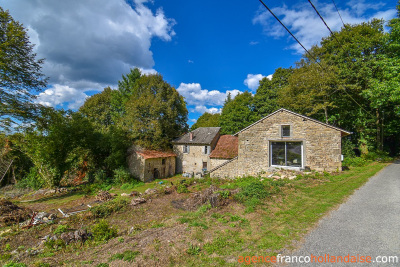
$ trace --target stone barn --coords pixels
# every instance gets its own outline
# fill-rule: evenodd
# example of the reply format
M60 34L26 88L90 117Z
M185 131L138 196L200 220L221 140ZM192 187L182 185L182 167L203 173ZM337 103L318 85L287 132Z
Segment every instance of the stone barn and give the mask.
M157 151L151 150L138 149L132 148L129 153L128 162L130 173L144 182L148 182L152 181L156 179L160 179L175 175L176 158L176 154L172 152Z
M298 170L309 169L319 171L341 171L342 164L341 159L341 138L352 133L339 128L299 114L285 109L279 109L233 135L238 137L238 156L227 162L210 170L211 177L240 177L246 175L256 175L263 171L267 171L272 168L284 168Z

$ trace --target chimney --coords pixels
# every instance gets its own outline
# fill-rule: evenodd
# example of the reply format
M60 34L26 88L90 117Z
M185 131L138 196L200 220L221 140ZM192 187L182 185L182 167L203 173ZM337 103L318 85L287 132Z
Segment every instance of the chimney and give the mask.
M193 141L193 133L191 132L190 131L189 136L190 141Z

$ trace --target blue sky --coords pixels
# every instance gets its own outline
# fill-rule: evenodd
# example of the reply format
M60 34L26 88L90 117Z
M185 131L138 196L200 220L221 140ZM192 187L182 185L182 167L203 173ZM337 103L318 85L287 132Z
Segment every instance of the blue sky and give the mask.
M300 58L303 51L257 0L245 1L234 0L230 1L134 0L70 0L66 1L44 0L0 0L0 6L10 11L11 15L29 29L29 34L38 57L46 59L43 71L50 79L48 88L40 94L37 101L45 105L61 108L78 109L87 97L101 91L106 86L116 87L118 80L133 67L139 67L146 73L158 72L185 97L189 112L189 122L190 126L203 112L219 112L228 91L234 95L247 90L255 94L260 79L273 73L276 68L292 66ZM307 0L300 1L264 1L308 49L329 33ZM396 0L385 1L357 0L334 0L345 23L355 24L375 18L381 18L388 20L396 16ZM333 30L340 30L342 24L331 0L312 1Z

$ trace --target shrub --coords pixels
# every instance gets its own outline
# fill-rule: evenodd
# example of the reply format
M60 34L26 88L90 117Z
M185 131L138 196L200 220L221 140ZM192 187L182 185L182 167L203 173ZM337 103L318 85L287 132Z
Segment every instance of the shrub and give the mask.
M244 186L241 192L235 195L235 196L239 201L243 202L248 199L254 198L258 199L262 199L268 196L270 194L269 193L263 183L259 181L256 181Z
M115 212L119 211L125 208L128 204L128 200L121 198L113 200L91 208L89 210L91 213L91 217L96 218L103 218L108 216Z
M133 189L140 186L144 185L144 183L140 181L134 180L130 183L127 183L123 184L120 188L123 190L128 190Z
M31 169L30 167L29 173L21 180L17 183L17 187L22 188L30 188L36 190L37 190L45 186L46 184L45 180L40 176L38 172L36 167L32 167Z
M177 192L180 193L188 193L189 191L186 184L182 183L180 184L178 184L177 188Z
M112 227L111 228L106 220L100 220L98 223L93 226L91 230L93 235L93 239L96 241L107 241L117 236L118 231L116 228Z
M133 178L128 170L125 169L127 168L121 167L120 168L113 170L114 174L113 179L114 177L114 183L118 184L122 184L132 182Z
M5 267L26 267L27 265L23 263L10 262L4 265L2 266Z
M343 164L343 166L349 166L358 167L365 166L368 162L367 160L361 157L356 157L354 158L350 158L344 159Z

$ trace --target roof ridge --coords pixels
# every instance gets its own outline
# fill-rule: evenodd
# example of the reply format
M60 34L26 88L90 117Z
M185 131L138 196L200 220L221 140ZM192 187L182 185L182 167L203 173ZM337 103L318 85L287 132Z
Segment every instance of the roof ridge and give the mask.
M305 118L312 121L320 124L324 126L338 130L344 133L351 134L353 133L348 131L347 131L338 127L328 124L304 115L288 110L284 108L281 108L277 110L264 117L250 125L244 128L238 132L233 135L236 136L240 133L248 129L264 120L269 117L274 115L279 112L285 111L292 114L300 117Z

